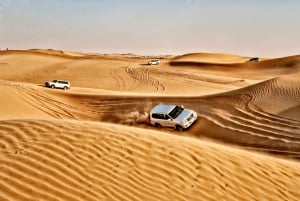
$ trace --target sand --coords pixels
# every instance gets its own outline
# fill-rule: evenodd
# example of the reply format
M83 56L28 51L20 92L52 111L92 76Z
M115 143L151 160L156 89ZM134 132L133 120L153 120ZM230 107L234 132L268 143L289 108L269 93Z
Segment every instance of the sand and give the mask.
M247 62L252 56L206 53L194 53L178 56L163 55L155 56L148 56L129 54L92 54L51 50L33 49L0 51L0 175L1 179L0 200L176 200L300 200L300 176L299 172L300 144L300 55L281 58L264 58L257 62ZM169 128L157 129L149 124L148 115L152 107L159 103L179 104L195 110L200 117L190 129L180 133ZM51 89L43 87L45 81L55 79L69 80L72 86L70 90ZM152 58L160 58L161 65L148 66L147 61Z

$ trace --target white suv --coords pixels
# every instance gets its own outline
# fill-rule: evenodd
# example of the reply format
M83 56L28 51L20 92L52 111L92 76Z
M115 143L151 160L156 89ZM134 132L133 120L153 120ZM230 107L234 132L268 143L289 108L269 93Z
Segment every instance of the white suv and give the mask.
M151 65L156 65L160 64L160 63L159 59L153 59L149 61L148 64Z
M151 110L150 115L150 123L155 126L158 127L171 127L177 130L182 131L187 128L191 126L197 119L197 114L194 110L186 109L182 106L172 105L158 104L160 105L157 105Z
M54 88L60 88L66 90L66 89L70 89L70 82L62 80L55 80L51 81L45 82L45 86L47 87Z

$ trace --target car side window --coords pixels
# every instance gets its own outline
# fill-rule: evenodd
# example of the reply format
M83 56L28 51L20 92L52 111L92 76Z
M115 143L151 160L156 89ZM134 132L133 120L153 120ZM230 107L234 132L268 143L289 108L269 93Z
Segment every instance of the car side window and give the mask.
M162 114L160 114L154 113L153 115L152 113L152 118L161 119L166 119L166 115Z
M160 119L165 119L165 115L163 114L158 114L160 115Z
M61 84L68 84L68 82L62 81L57 81Z
M159 117L159 115L155 113L153 115L152 113L152 118L154 118L158 119Z

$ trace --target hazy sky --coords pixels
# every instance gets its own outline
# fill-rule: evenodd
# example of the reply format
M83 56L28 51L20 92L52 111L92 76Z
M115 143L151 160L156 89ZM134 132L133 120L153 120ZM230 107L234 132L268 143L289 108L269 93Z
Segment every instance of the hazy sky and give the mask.
M266 56L273 57L300 54L300 0L143 0L15 0L0 0L0 48L19 49L46 48L76 51L106 53L172 54L180 54L194 52L215 52L230 53L248 56Z

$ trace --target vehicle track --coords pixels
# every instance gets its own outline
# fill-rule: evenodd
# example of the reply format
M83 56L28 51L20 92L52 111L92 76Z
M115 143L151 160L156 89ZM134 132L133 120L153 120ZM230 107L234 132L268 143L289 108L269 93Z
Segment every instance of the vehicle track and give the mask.
M89 118L91 117L85 115L86 111L85 109L69 104L62 102L55 98L50 96L47 94L33 88L26 86L22 86L17 87L19 97L29 104L48 114L53 117L58 118L79 119L85 118Z
M165 86L157 79L152 76L151 77L150 70L146 68L140 68L128 67L127 66L126 71L130 76L132 78L135 80L135 85L134 89L140 88L142 86L149 86L156 89L154 90L157 92L161 92L165 91Z
M116 90L123 91L129 90L128 89L128 85L122 75L119 74L120 69L121 70L123 71L124 67L120 67L122 68L112 69L111 70L111 74L116 83Z

